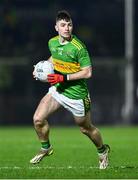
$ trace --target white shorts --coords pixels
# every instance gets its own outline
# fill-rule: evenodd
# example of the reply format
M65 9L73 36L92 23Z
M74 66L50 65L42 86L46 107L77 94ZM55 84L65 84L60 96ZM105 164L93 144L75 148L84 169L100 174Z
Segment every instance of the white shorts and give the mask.
M71 112L72 112L73 115L78 117L82 117L86 115L86 108L85 103L83 99L75 100L76 99L71 99L56 91L56 87L53 86L49 88L49 92L47 93L50 93L54 99L58 102L66 109ZM90 106L90 98L87 98L87 107ZM88 104L89 101L89 106Z

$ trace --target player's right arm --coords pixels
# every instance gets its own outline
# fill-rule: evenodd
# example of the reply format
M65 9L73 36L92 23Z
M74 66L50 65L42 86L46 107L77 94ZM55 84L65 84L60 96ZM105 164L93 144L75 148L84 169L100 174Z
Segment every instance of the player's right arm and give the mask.
M54 63L52 61L52 56L50 56L47 61L52 62L50 63Z

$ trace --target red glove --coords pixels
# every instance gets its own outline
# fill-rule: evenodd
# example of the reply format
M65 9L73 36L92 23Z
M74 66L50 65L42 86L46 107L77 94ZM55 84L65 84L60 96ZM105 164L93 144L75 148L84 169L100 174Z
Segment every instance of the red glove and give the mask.
M49 74L47 77L48 82L52 85L56 84L57 83L61 83L67 80L67 75L55 74Z

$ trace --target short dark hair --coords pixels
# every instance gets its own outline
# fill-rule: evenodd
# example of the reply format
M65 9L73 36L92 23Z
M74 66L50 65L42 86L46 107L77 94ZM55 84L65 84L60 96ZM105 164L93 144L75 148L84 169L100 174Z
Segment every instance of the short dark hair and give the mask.
M61 10L60 12L59 10L56 18L56 22L60 20L64 20L68 22L69 21L71 20L71 17L69 13L65 10Z

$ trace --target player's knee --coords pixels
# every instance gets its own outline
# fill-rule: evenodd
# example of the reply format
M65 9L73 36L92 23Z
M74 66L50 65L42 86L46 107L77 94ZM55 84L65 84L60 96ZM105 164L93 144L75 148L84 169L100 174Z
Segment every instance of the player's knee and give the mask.
M88 128L84 127L80 127L80 130L82 133L87 135L89 132Z
M90 124L86 124L88 125L84 125L80 126L80 130L83 134L88 135L91 133L92 133L93 129L94 130L92 125Z
M43 126L43 121L40 117L35 115L33 118L33 120L35 127L39 127Z

